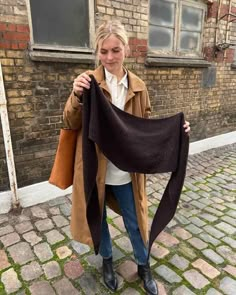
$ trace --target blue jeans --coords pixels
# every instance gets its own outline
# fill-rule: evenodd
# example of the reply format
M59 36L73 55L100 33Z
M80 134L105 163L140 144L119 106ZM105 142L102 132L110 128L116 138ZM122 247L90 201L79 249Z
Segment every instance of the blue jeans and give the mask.
M127 231L133 248L134 254L135 259L137 264L141 265L145 265L147 262L148 252L146 247L142 239L138 225L135 207L133 191L132 186L132 182L122 185L106 185L106 188L111 190L115 197L119 205L125 226ZM102 224L102 231L101 242L99 252L103 258L110 258L112 255L112 244L108 226L106 219L107 215L106 208L106 204L104 204L104 208Z

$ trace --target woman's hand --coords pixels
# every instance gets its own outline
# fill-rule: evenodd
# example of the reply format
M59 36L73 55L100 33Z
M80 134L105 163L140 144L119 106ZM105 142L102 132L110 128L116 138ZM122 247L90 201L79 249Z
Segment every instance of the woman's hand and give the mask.
M186 121L185 120L185 124L183 126L185 130L186 133L189 133L190 131L190 123Z
M84 88L89 89L90 87L91 78L85 73L83 73L76 77L73 84L73 90L74 94L78 97L81 97L83 93Z

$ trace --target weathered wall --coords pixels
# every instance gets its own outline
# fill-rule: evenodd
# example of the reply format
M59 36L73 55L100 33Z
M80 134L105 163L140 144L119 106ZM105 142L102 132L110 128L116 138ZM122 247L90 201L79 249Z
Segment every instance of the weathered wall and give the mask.
M4 80L7 98L10 123L17 175L18 184L20 187L48 179L54 156L59 132L62 122L62 113L65 102L71 90L72 82L76 75L92 66L85 64L62 63L48 62L34 62L30 60L27 47L29 40L29 27L25 0L0 0L0 57L3 69ZM147 51L148 13L148 0L121 0L117 1L103 0L97 0L96 15L96 28L102 20L118 16L125 25L130 37L131 56L127 59L126 66L137 74L146 82L150 95L153 108L153 116L161 117L170 115L180 111L184 112L192 127L191 140L193 141L235 130L236 126L236 70L230 68L233 61L233 49L231 48L215 56L212 50L215 38L216 20L218 9L217 1L209 4L204 31L204 52L206 60L211 61L212 65L209 69L189 67L145 67L145 62ZM1 127L0 125L0 191L9 189ZM228 1L223 1L220 14L222 15L228 12L229 5ZM219 37L223 38L227 21L225 17L220 26L221 33ZM229 37L232 42L236 39L232 24L231 23ZM208 78L216 75L214 84L209 87ZM232 2L231 11L236 12L236 3Z

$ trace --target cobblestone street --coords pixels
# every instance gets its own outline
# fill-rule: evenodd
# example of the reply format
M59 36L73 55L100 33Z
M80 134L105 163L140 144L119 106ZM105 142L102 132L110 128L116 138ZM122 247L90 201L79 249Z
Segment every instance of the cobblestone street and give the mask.
M195 294L218 295L223 294L236 295L236 144L231 145L189 156L188 169L184 187L178 209L174 218L159 236L152 249L151 262L154 276L158 282L159 294L188 295ZM102 282L101 273L101 257L94 255L92 250L87 246L71 240L69 225L70 220L71 196L66 196L32 207L23 209L20 215L11 213L0 215L0 294L13 294L22 295L26 294L39 295L111 294ZM137 276L136 267L132 255L132 248L124 228L122 218L108 210L108 220L114 245L114 256L115 266L119 281L119 288L116 294L129 295L144 294L140 280ZM148 178L148 194L150 223L168 179L168 175L154 175Z

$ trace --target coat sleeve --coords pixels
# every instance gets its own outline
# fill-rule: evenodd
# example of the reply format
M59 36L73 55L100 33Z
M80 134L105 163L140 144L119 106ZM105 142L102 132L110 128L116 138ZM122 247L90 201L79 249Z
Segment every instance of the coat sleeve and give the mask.
M82 105L79 101L77 97L72 92L69 97L66 103L63 114L63 119L65 126L66 127L72 129L77 130L81 129L82 125Z
M63 119L65 127L70 129L79 130L82 128L82 112L83 104L79 102L78 98L73 94L73 91L72 91L66 103L63 114ZM90 70L87 70L86 73L88 75L93 74L94 71Z

